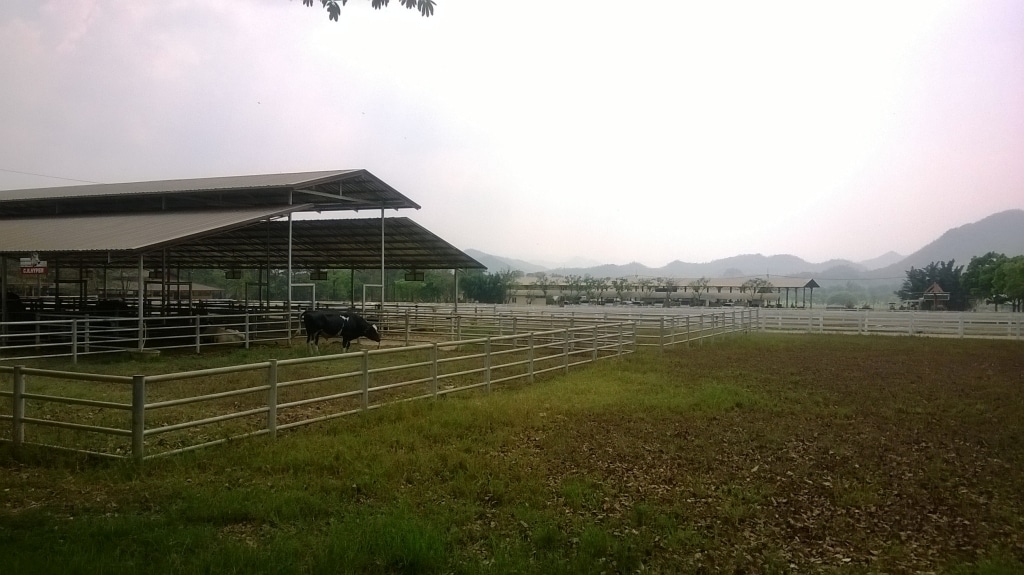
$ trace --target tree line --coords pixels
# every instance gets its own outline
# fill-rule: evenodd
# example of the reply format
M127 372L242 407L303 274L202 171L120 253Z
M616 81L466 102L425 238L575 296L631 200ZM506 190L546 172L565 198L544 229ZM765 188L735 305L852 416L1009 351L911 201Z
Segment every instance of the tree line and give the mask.
M1024 307L1024 255L1009 257L1002 253L990 252L982 256L974 256L966 267L956 265L954 260L933 262L922 268L912 268L906 272L906 277L900 289L895 294L903 301L920 301L922 309L946 309L956 311L969 309L981 305L994 305L997 312L1000 305L1009 305L1014 312L1020 312ZM925 292L935 283L944 291L948 293L949 300L929 300Z

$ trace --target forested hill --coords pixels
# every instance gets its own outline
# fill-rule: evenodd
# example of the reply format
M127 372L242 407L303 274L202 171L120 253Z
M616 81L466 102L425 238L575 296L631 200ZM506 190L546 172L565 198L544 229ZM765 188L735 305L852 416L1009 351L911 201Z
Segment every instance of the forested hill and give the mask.
M973 256L980 256L990 252L1001 253L1011 257L1024 254L1024 210L1017 209L999 212L976 222L948 230L937 239L895 264L864 274L864 278L899 277L912 267L921 268L933 262L947 262L954 259L957 265L967 266Z
M798 275L820 279L859 279L902 278L911 267L921 268L933 262L947 262L952 259L959 265L967 265L972 257L994 251L1009 256L1024 255L1024 210L1017 209L999 212L975 222L948 230L937 239L909 256L903 257L893 252L865 262L853 262L846 260L833 260L813 264L793 255L777 255L747 254L701 263L674 261L662 267L652 268L635 262L628 264L608 264L590 267L547 268L524 261L496 256L470 249L465 251L488 267L490 271L518 270L528 273L540 271L562 274L590 275L596 277L622 277L635 276L658 277L730 277L761 274Z

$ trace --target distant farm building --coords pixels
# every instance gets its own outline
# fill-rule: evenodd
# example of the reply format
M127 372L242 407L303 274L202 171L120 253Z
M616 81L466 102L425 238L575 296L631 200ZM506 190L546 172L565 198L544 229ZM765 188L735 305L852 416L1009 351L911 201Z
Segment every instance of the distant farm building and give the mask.
M648 278L640 277L595 279L563 276L546 277L542 280L533 273L519 278L511 293L511 303L521 305L559 305L581 303L601 305L613 304L628 305L712 306L813 307L813 290L820 287L814 279L771 276L755 276L720 278Z

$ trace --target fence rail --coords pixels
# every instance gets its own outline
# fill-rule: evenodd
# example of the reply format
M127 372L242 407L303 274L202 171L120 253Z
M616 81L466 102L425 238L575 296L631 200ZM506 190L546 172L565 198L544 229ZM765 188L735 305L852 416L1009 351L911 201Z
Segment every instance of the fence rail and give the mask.
M80 356L162 349L193 349L199 354L201 350L228 345L245 345L289 340L292 322L285 313L243 313L228 315L173 316L153 316L141 318L40 314L38 320L3 323L0 330L0 361L8 362L49 357L71 357L75 362Z
M5 404L0 419L8 422L9 435L0 439L18 446L31 445L71 450L103 457L142 459L165 456L252 436L273 435L282 430L349 415L395 402L434 397L516 381L533 382L537 376L636 351L636 325L631 322L607 322L538 331L492 335L473 339L301 358L273 360L243 365L156 375L119 376L50 370L19 366L0 366L0 405Z
M0 365L0 441L75 451L105 457L141 460L185 452L241 438L259 436L374 409L393 402L439 397L470 390L490 391L494 385L533 381L538 377L643 349L695 344L749 330L1008 338L1021 339L1023 314L850 312L743 308L705 313L690 308L661 310L578 310L518 315L498 307L471 310L399 309L377 316L388 340L403 346L302 358L275 359L249 364L167 374L122 376ZM262 333L290 341L298 330L297 318L278 317L266 324L242 315L233 321L252 343ZM76 340L81 352L96 341L90 337ZM205 349L206 341L188 342L185 348ZM189 325L191 338L204 325L200 321ZM73 323L65 335L84 334Z
M1017 313L969 312L943 312L851 310L846 311L818 310L787 310L765 309L760 311L757 323L758 330L782 332L832 333L931 336L938 337L1021 339L1024 328L1024 314Z

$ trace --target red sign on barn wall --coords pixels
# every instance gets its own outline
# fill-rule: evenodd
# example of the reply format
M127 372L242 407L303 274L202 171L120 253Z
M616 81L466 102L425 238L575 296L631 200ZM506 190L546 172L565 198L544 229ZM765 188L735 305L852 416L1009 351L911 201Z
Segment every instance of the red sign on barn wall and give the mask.
M21 273L25 275L38 274L45 274L47 269L47 262L39 260L37 256L34 256L30 258L20 258L20 265Z

